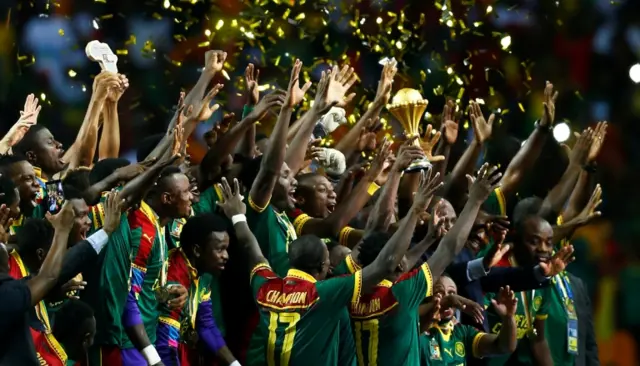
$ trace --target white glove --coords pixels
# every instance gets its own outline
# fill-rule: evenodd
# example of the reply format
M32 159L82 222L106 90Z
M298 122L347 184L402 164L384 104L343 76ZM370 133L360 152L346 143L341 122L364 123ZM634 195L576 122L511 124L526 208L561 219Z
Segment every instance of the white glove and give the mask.
M343 108L337 107L332 107L326 114L322 116L318 122L318 124L321 124L326 132L327 135L331 133L341 125L347 122L346 116L346 112Z
M335 149L329 148L322 148L317 157L317 161L325 170L329 175L333 175L338 176L345 172L346 167L346 163L345 156L339 151Z

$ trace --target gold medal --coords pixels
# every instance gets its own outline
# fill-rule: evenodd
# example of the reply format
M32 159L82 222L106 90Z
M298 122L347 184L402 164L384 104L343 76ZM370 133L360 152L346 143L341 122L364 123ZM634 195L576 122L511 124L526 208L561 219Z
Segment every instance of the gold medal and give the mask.
M163 304L167 302L168 301L170 296L169 292L167 288L167 287L162 286L164 287L159 287L154 290L156 299L159 303Z
M195 348L196 347L199 340L199 336L196 330L190 327L189 328L185 335L185 339L188 345Z

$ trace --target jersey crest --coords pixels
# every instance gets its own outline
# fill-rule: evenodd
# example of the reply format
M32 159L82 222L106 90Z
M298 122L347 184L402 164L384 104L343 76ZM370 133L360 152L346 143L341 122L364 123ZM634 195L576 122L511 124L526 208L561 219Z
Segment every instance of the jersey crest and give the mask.
M361 294L357 300L349 305L350 316L354 319L365 319L380 316L392 310L398 305L398 301L393 294L392 289L392 283L385 280L376 286L373 292L366 294Z
M458 341L458 342L455 343L455 347L454 347L456 355L460 357L465 357L465 347L463 343Z

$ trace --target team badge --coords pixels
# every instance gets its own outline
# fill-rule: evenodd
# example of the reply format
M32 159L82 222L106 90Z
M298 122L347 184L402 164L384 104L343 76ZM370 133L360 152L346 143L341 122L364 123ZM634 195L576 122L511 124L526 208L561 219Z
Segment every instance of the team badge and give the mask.
M179 238L183 227L184 222L183 224L182 220L176 220L175 223L175 225L172 231L171 230L171 235L174 237Z
M542 304L542 297L540 296L536 296L534 299L533 303L533 307L534 311L538 311L540 308Z
M442 360L442 358L439 345L435 338L432 338L431 342L430 343L430 359L433 360Z
M463 343L461 342L456 342L455 345L455 354L460 357L465 357L465 347Z

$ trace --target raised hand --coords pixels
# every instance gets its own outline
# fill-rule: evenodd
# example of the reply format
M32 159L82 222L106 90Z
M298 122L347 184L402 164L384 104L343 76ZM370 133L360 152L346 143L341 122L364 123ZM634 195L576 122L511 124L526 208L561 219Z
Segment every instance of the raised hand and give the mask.
M469 182L470 187L469 190L469 200L473 200L483 202L488 198L491 193L501 185L500 181L503 173L498 172L496 166L489 167L489 163L485 163L480 169L475 179L469 175L466 176Z
M511 249L511 245L504 243L507 231L501 231L501 236L499 237L499 241L495 242L493 246L490 247L488 251L483 258L483 265L486 270L492 268L498 264L502 259Z
M121 87L121 81L119 75L115 73L107 71L103 71L94 78L93 89L93 93L92 97L97 101L101 102L105 101L111 89L116 89Z
M46 218L52 225L56 231L66 232L70 232L71 228L72 228L75 215L72 205L69 201L65 201L60 210L57 214L53 215L47 211Z
M457 140L459 128L458 124L455 120L455 116L456 106L452 100L448 100L444 107L442 117L441 133L444 137L445 142L450 145L454 144Z
M601 184L597 184L588 202L583 209L572 221L576 222L579 224L585 224L601 215L601 212L596 210L602 202L601 195L602 197L602 189L600 185Z
M589 151L591 145L594 137L594 131L590 128L586 128L582 134L577 134L577 140L573 148L569 148L567 144L561 144L562 148L566 151L569 157L570 164L577 166L582 166L586 164Z
M186 302L188 297L188 291L183 285L179 284L172 284L166 287L171 298L167 302L168 307L172 310L177 310L182 308Z
M541 119L540 120L540 126L549 128L554 125L555 115L555 105L558 95L557 90L554 94L553 85L547 80L544 92L544 98L543 105L544 111Z
M394 77L397 72L397 61L394 59L384 65L383 68L374 101L374 103L383 106L389 103L391 97L392 85Z
M591 163L594 162L599 154L606 136L607 128L609 123L605 121L603 122L598 122L598 123L594 131L594 137L591 144L588 154L587 163Z
M36 125L41 108L38 104L38 98L35 98L34 94L29 94L26 99L23 111L20 112L20 118L11 128L3 138L2 140L6 145L7 147L11 147L20 142L31 126Z
M129 86L129 82L127 77L122 74L118 74L119 85L108 89L107 97L107 101L115 103L118 102L121 97Z
M125 205L125 200L120 198L119 193L115 190L108 193L104 205L105 216L103 228L106 233L109 234L113 233L119 226L121 221L121 215Z
M425 211L432 199L434 194L444 183L440 181L440 173L436 173L435 175L432 175L433 169L429 169L421 172L420 182L417 193L415 195L413 204L412 208L415 212L419 214Z
M566 245L558 250L551 258L548 262L540 262L539 265L545 277L552 277L563 272L570 263L575 260L574 253L574 249L572 245Z
M380 150L373 160L370 168L366 174L370 181L374 181L379 175L383 173L385 165L391 154L391 142L384 138Z
M217 203L217 204L223 211L226 216L230 219L234 216L240 214L246 214L246 206L243 201L244 197L240 193L240 188L238 180L234 178L234 186L233 191L227 181L223 176L221 183L217 185L222 190L222 201Z
M282 108L285 102L287 95L285 91L281 90L277 90L263 97L247 117L254 119L256 121L262 120L270 110L274 108Z
M196 120L199 122L207 121L220 106L217 104L211 105L211 103L215 97L223 87L223 84L216 84L205 96L201 102L200 110L197 113Z
M408 168L411 163L416 160L424 158L424 154L423 150L419 147L414 145L414 142L417 138L417 136L413 136L404 143L400 148L398 154L394 163L393 168L398 172L403 171Z
M342 69L338 69L338 66L334 66L332 70L327 73L323 72L315 98L314 105L318 110L324 113L334 106L345 107L355 96L354 92L345 97L347 92L357 80L357 75L352 67L345 65Z
M517 309L518 300L515 296L514 292L510 290L509 286L500 289L496 299L492 299L491 302L495 310L497 315L501 317L502 319L506 318L513 317Z
M432 209L432 218L429 223L429 226L427 234L424 240L433 239L438 239L443 237L447 233L447 229L444 225L445 221L445 216L440 214L440 207L444 204L442 200L439 200Z
M453 308L460 309L464 313L472 317L477 323L482 324L484 320L483 307L477 303L471 300L456 294L450 294L442 298L441 304L442 308L446 309Z
M370 151L375 150L377 143L376 141L377 137L376 132L383 126L379 122L379 117L374 119L368 119L367 123L362 127L358 138L355 144L357 152Z
M245 70L245 81L247 92L247 105L256 105L259 100L259 80L259 71L251 62Z
M441 155L433 156L432 153L441 136L441 132L439 131L432 133L433 128L431 124L428 124L425 131L423 139L420 140L420 145L425 155L429 162L437 162L445 160L445 156Z
M493 124L495 119L495 114L492 113L486 121L483 115L479 104L471 100L469 108L469 116L473 125L474 135L477 142L481 144L485 142L491 137Z
M215 73L219 72L223 69L224 63L227 57L227 53L219 50L210 50L205 53L205 64L203 72L211 76L215 75Z
M290 81L288 87L285 99L285 105L290 108L294 107L303 101L306 92L307 92L311 85L310 81L304 84L301 89L299 85L300 72L302 68L302 62L298 58L294 64L291 73Z

